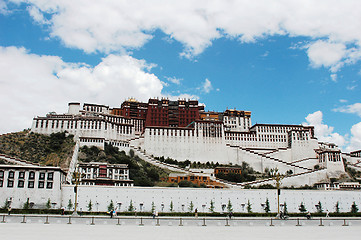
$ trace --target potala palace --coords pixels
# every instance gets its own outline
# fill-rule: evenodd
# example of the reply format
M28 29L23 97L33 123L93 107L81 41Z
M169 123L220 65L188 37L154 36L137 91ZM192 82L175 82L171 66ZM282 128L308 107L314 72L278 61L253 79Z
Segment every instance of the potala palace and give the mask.
M302 201L310 211L318 211L315 207L321 200L323 206L331 211L337 205L342 212L348 212L352 203L361 201L361 192L349 190L361 189L359 182L335 182L330 179L346 175L344 161L352 168L361 171L361 151L342 153L335 144L318 142L312 126L271 124L251 124L251 112L232 109L228 109L223 112L208 112L194 100L184 100L172 101L165 99L149 99L148 104L129 99L121 104L120 108L110 108L106 105L69 103L68 113L60 114L52 112L43 117L34 117L31 132L46 134L65 132L74 135L75 145L68 169L58 167L40 166L27 161L0 154L0 159L10 164L0 166L0 202L4 202L14 208L22 208L26 202L33 208L45 208L49 203L54 210L67 207L75 198L79 209L86 209L90 201L94 204L94 211L107 211L110 201L115 204L117 211L127 211L132 204L140 211L151 211L155 208L160 211L168 211L170 204L174 211L185 212L191 204L202 212L208 212L212 201L216 212L224 212L228 202L232 202L234 211L239 212L247 212L247 203L251 203L254 211L259 212L264 211L265 200L269 200L272 211L277 210L278 198L287 205L290 212L297 212ZM130 154L131 150L140 158L158 167L169 170L169 178L176 179L204 180L215 183L204 188L161 187L135 187L129 176L129 170L127 164L113 164L101 162L79 163L79 148L83 146L94 146L105 149L106 144L110 144ZM228 165L241 165L245 162L258 172L263 173L271 169L277 169L283 178L281 182L282 187L297 187L316 184L318 190L283 190L280 196L272 189L243 189L247 186L255 186L267 184L275 184L275 178L262 178L249 182L231 183L215 177L215 172L224 170L228 167L212 169L198 169L184 168L156 160L162 156L182 161L186 160L204 163L210 162ZM74 189L74 173L80 173L81 177L76 196ZM237 168L228 168L238 172ZM215 189L219 185L222 189Z
M144 160L160 165L153 157L168 157L182 161L187 160L204 163L209 162L224 164L240 164L245 161L255 170L262 173L267 169L277 169L282 174L293 173L282 181L285 186L312 185L323 180L341 176L345 171L341 150L335 144L319 142L314 135L314 126L295 125L267 124L251 124L251 112L232 109L228 109L223 112L208 112L195 100L183 100L173 101L166 99L149 99L148 103L139 102L134 99L129 99L121 104L120 108L110 108L109 106L85 103L81 108L80 103L69 103L68 113L60 114L50 113L43 117L34 118L31 130L36 133L47 134L64 131L74 135L78 146L95 146L103 148L105 143L113 145L127 152L132 149ZM352 154L346 156L352 163ZM255 185L262 182L254 182ZM70 170L76 166L71 166Z

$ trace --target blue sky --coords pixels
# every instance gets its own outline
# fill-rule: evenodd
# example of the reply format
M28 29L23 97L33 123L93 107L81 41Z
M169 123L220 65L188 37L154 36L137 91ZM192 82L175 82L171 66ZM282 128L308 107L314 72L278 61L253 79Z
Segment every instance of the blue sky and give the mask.
M137 0L133 1L57 0L48 1L42 0L8 0L0 3L0 85L3 93L0 97L3 116L0 121L0 133L22 130L31 126L31 119L36 115L43 115L50 111L65 112L69 101L100 103L116 108L125 98L134 97L145 102L149 97L196 98L206 105L206 110L224 111L227 107L252 111L252 123L310 124L315 126L317 137L322 141L335 142L346 151L361 149L361 100L360 96L361 64L361 3L357 1L279 1L184 1L178 2L158 0L148 1Z

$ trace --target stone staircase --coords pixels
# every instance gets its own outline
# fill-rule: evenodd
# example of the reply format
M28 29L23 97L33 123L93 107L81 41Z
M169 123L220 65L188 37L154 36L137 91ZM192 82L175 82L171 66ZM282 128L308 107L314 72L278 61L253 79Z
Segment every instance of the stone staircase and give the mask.
M241 150L253 155L256 156L260 157L264 159L283 164L288 166L289 167L297 168L298 169L304 171L312 171L312 169L311 169L296 165L296 164L284 161L280 159L268 156L265 154L259 153L250 149L241 147L239 146L232 146L227 144L227 146L240 149Z

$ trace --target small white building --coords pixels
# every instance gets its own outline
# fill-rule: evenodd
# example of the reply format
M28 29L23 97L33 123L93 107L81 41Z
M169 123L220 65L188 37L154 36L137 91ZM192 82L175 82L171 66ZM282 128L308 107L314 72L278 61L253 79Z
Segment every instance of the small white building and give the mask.
M44 208L49 199L50 199L53 208L60 208L61 204L61 192L62 184L65 180L65 172L58 167L36 166L5 165L0 165L0 204L5 204L5 202L9 202L12 208L22 208L25 202L29 201L30 207L39 208Z
M130 180L129 175L129 169L127 164L113 164L98 162L92 162L88 163L81 163L78 165L79 171L81 174L80 185L97 185L118 186L133 186L133 180Z

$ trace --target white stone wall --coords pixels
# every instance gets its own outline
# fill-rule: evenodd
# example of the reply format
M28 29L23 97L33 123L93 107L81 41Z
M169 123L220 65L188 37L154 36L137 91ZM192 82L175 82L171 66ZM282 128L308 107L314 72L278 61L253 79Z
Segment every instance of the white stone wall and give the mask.
M269 199L271 211L276 213L277 209L277 200L276 189L264 190L245 189L241 190L233 189L203 189L181 188L175 188L117 187L80 186L78 193L78 207L86 211L88 202L91 200L93 204L93 211L106 211L111 199L116 207L121 203L119 211L126 211L132 201L138 212L140 211L140 204L143 203L143 211L151 211L153 201L158 212L169 212L170 203L173 202L175 212L188 212L188 208L191 201L199 212L209 212L210 202L214 201L215 211L222 212L222 205L227 205L230 199L234 212L246 212L246 208L248 199L252 205L252 211L257 212L264 212L261 204L265 203L267 198ZM354 200L358 206L361 206L361 191L332 191L310 190L281 190L280 203L286 202L287 206L289 212L299 212L298 207L302 201L308 210L312 212L317 211L315 206L320 200L324 210L328 209L331 212L335 211L335 205L338 200L341 212L349 212ZM74 203L74 195L73 186L63 186L63 206L66 207L70 198Z

